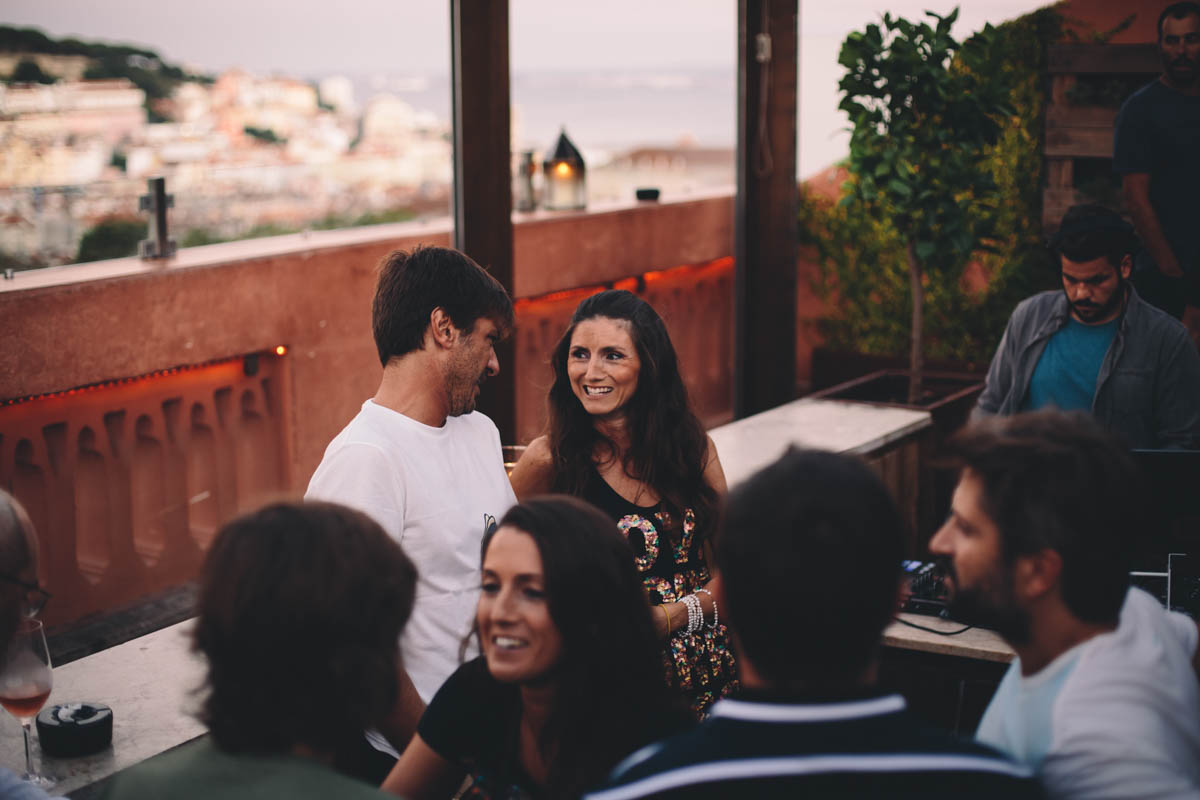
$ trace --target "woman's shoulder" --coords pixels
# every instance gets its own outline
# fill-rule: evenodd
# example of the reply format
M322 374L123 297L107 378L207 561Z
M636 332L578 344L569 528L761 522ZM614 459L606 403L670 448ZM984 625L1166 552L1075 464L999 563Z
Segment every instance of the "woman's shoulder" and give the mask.
M481 751L492 747L512 716L515 701L519 703L514 687L496 681L488 671L485 658L481 656L463 664L443 683L430 702L418 724L418 732L427 745L448 761L457 762L466 757L477 757Z

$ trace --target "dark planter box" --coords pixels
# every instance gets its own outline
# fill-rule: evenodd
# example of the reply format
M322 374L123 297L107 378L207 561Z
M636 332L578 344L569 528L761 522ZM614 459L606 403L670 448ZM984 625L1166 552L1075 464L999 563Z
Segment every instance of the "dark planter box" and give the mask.
M984 386L983 378L977 374L954 372L926 372L923 379L921 404L907 404L909 372L902 369L883 369L814 393L810 397L851 401L930 412L934 426L930 436L922 443L917 507L916 558L927 557L926 544L948 512L950 501L957 478L956 471L938 465L938 456L944 441L966 423Z

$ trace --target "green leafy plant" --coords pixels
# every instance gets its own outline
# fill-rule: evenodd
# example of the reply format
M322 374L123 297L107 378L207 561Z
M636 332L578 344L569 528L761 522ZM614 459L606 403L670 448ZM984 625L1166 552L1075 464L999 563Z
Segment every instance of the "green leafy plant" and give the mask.
M132 256L137 254L139 242L147 237L147 222L143 219L120 217L111 217L100 222L86 232L81 239L76 259L77 263Z
M1004 84L988 75L996 37L991 25L961 45L950 34L958 9L943 17L926 11L933 22L914 23L885 13L882 22L847 36L838 60L847 71L839 85L844 98L840 105L852 121L849 166L852 177L842 204L861 206L857 211L887 222L898 238L907 270L911 305L909 402L919 401L924 360L923 325L926 274L960 275L973 253L989 235L992 216L977 209L998 204L996 184L986 162L986 150L1000 139L1003 119L1011 113Z

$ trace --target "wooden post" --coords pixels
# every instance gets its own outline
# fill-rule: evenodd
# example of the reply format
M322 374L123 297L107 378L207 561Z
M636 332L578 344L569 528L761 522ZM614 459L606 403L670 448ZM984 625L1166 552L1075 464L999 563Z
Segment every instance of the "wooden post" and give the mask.
M735 207L735 318L734 415L740 418L790 401L795 395L798 194L796 173L798 17L799 0L739 0L737 192Z
M454 246L488 269L511 294L514 286L511 170L508 0L450 0L451 19L452 101L454 156ZM497 423L504 444L515 444L515 351L511 337L496 348L501 367L499 375L485 383L477 406Z

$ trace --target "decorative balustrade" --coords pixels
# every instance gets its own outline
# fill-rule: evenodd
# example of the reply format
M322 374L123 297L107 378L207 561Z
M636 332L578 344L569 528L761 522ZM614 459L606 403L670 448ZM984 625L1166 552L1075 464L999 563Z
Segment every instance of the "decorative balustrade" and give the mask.
M45 610L49 624L71 620L97 610L125 605L150 592L191 580L219 523L288 488L282 390L287 378L285 358L264 354L111 382L6 404L0 408L0 484L11 489L27 508L41 537L41 581L56 598Z

